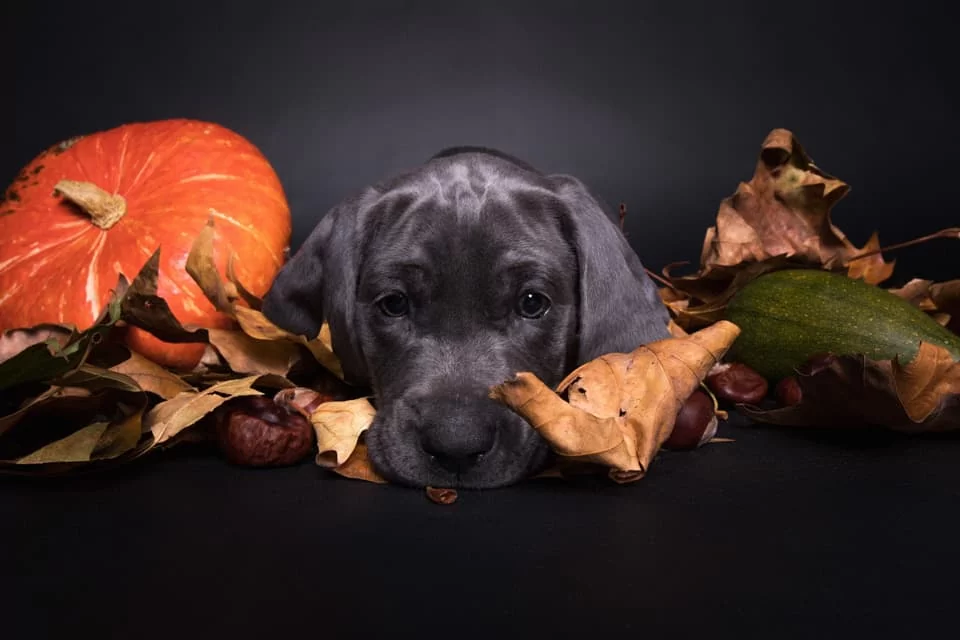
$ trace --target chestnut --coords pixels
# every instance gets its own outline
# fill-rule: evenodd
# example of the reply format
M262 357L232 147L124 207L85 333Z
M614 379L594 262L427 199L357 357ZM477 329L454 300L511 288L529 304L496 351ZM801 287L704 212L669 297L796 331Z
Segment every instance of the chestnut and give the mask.
M784 406L794 406L800 404L803 394L798 380L794 375L780 380L775 389L775 394L780 404Z
M705 382L712 392L721 400L736 404L742 403L751 404L758 404L766 397L769 389L767 380L761 375L743 363L723 363L714 367L706 378Z
M718 421L713 400L703 391L697 388L683 404L678 414L671 434L663 444L664 448L676 450L685 450L696 449L715 436L718 426Z
M800 374L809 376L814 375L830 367L836 362L837 358L833 353L827 352L813 354L801 365L797 369Z
M217 442L225 458L233 464L255 467L272 467L293 465L305 459L314 450L315 434L311 422L298 412L291 411L265 396L247 396L232 399L222 406L216 421Z

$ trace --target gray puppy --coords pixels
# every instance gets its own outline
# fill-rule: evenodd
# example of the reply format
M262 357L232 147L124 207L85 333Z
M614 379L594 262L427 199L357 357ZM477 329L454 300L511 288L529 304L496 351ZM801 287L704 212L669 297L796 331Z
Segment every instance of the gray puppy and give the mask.
M456 147L443 151L418 168L360 191L329 211L276 278L264 301L263 313L283 329L314 337L326 320L348 382L371 388L378 415L365 437L373 465L387 480L412 486L487 488L509 485L534 473L548 461L547 443L522 418L488 397L489 387L528 370L553 387L576 366L606 353L631 351L641 344L667 337L668 314L641 263L605 209L578 179L565 175L546 175L510 155L479 147Z

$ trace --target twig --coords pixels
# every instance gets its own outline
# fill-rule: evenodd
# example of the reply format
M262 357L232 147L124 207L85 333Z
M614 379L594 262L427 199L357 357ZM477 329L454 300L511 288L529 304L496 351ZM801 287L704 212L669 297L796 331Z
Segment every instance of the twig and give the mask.
M845 266L848 266L851 262L875 255L885 251L890 251L923 243L937 238L960 239L960 226L953 228L947 228L932 234L890 246L872 250L849 259L846 261Z

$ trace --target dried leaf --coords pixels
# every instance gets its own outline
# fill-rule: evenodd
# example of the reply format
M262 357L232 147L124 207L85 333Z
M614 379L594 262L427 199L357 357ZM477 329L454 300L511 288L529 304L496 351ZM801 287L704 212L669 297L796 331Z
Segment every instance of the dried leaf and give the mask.
M455 489L445 488L437 488L428 486L426 489L426 495L432 502L443 505L449 505L455 503L458 497L457 491Z
M120 404L120 408L125 417L111 423L101 436L92 454L94 460L112 459L131 453L140 442L143 434L142 421L148 405L145 395L141 393L131 405Z
M263 395L252 386L260 381L261 376L256 375L238 379L226 380L199 392L182 392L173 397L154 406L144 417L144 427L152 433L156 444L160 444L172 438L204 417L229 399L240 396Z
M0 417L0 437L20 422L31 413L52 404L56 405L64 413L68 413L78 406L82 406L88 403L88 399L93 395L91 391L82 388L70 387L58 387L54 386L47 389L35 397L30 399L16 410L10 414Z
M70 462L86 462L90 461L94 450L109 425L109 422L96 422L85 427L28 455L17 460L17 464L36 464Z
M876 426L909 433L960 430L960 362L955 362L944 348L921 341L917 354L909 363L901 364L898 359L874 361L860 355L839 355L827 366L810 375L796 375L803 399L797 405L767 410L741 405L740 410L747 416L764 423L801 427L838 427L853 428Z
M515 379L492 387L490 395L523 417L548 441L559 456L568 460L601 464L611 468L610 477L619 482L638 480L648 469L656 453L670 435L680 407L727 351L739 334L739 329L730 322L721 321L686 337L668 338L639 347L631 353L607 354L580 367L559 384L555 392L547 387L535 376L526 372L518 374Z
M121 317L123 321L149 332L161 340L172 343L195 342L207 342L206 329L183 326L170 309L166 301L157 294L160 248L158 248L146 262L129 286L121 301Z
M214 238L215 234L214 217L210 216L206 224L194 240L185 263L185 270L197 284L216 310L231 316L237 296L231 296L224 282L221 278L215 262Z
M193 387L180 377L161 366L135 352L131 352L128 358L120 363L110 367L110 371L123 375L133 380L144 391L156 394L167 401L182 392L196 391Z
M339 467L345 464L356 448L361 434L369 428L375 417L376 411L366 398L358 398L353 400L329 402L319 405L309 417L316 433L318 450L316 461L318 465L330 468Z
M214 221L212 216L194 242L186 262L186 270L213 306L236 321L244 334L263 343L276 342L281 353L292 353L286 343L304 345L318 363L342 379L343 375L339 360L334 354L331 346L328 327L324 323L320 335L310 338L290 333L276 326L259 311L261 301L243 287L236 278L235 272L236 256L232 251L228 263L228 280L222 280L213 257ZM238 361L239 373L258 371L266 365L272 373L279 373L284 365L279 362L283 356L268 352L266 345L260 345L259 355L253 355L242 362ZM240 350L234 348L231 352L235 359L240 357ZM249 302L250 306L238 304L239 299ZM222 349L218 349L225 359L229 360ZM219 337L222 343L225 339L222 333Z
M229 283L232 284L237 296L243 299L246 304L251 308L256 310L260 310L262 306L262 299L250 292L242 283L237 276L235 266L237 259L235 252L231 251L227 263L226 276Z
M31 345L0 363L0 392L25 383L50 381L74 371L85 363L92 349L106 339L120 316L121 301L127 289L122 275L113 295L98 319L87 329L81 332L73 332L64 342L62 334L49 337L45 340Z
M58 345L61 351L76 334L75 328L61 325L47 324L29 328L7 330L0 334L0 364L17 355L29 347L40 344L49 344L51 340Z
M136 380L121 373L89 364L84 364L56 380L56 383L65 386L82 387L92 391L96 391L106 388L112 388L134 392L138 392L142 390Z
M324 323L319 334L313 339L291 333L273 324L262 312L238 306L235 310L235 316L241 328L246 334L255 339L275 341L280 340L303 345L310 351L316 361L339 378L343 379L342 367L332 348L329 325Z
M896 289L888 289L888 291L910 302L936 319L944 326L956 333L960 333L960 279L935 284L932 280L912 279L903 286Z
M375 471L369 459L367 447L365 443L361 441L354 450L346 461L342 465L332 468L332 471L344 477L380 484L387 484L387 481Z
M299 348L292 342L284 340L261 340L253 338L244 332L225 329L208 329L210 343L223 358L231 370L238 374L270 373L283 376L287 375L300 356Z
M687 330L708 325L719 318L724 304L745 284L762 273L779 268L814 268L845 272L849 277L862 279L871 284L879 284L893 275L894 261L886 262L880 252L850 262L853 258L879 249L879 238L875 232L863 248L857 248L831 220L831 209L850 191L847 184L817 167L791 132L785 129L773 129L763 142L752 180L739 185L735 193L721 201L714 226L708 229L703 242L698 272L684 276L671 276L665 268L664 275L673 291L664 297L678 324Z

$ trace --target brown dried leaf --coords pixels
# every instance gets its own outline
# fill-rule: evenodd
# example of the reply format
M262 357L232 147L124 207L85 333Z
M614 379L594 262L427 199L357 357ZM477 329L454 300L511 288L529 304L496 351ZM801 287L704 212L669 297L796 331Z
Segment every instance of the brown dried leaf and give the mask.
M329 468L339 467L345 464L358 445L361 434L369 428L375 417L376 411L366 398L359 398L351 400L328 402L320 405L312 412L310 419L316 433L318 450L316 464Z
M908 301L929 314L941 324L956 333L960 333L960 279L935 284L932 280L912 279L903 286L896 289L888 289L888 291Z
M259 310L261 300L247 291L235 276L236 255L231 252L228 264L228 280L222 279L214 261L214 221L212 216L193 244L186 263L186 270L214 307L234 319L244 334L257 341L280 343L276 348L281 354L290 352L287 343L304 345L318 363L342 379L343 373L338 359L333 352L329 336L329 327L324 323L319 336L311 338L292 334L276 326ZM278 373L283 366L279 361L284 356L267 353L266 345L259 345L258 354L246 353L249 357L238 363L241 369L236 372L256 371L265 366L272 372ZM231 350L235 359L239 359L254 343L248 343L241 348ZM251 306L238 304L241 298ZM220 352L229 363L229 359L219 347ZM222 333L219 337L222 343L226 339Z
M215 230L214 219L211 215L206 224L194 240L184 266L185 270L197 284L205 296L217 310L228 315L232 315L235 300L239 295L231 295L225 283L221 278L215 262L215 253L214 244Z
M184 327L173 314L165 300L157 294L160 248L158 248L146 262L125 292L120 306L121 320L149 332L161 340L174 343L193 342L207 342L206 329L191 327Z
M447 488L439 488L428 486L426 489L426 495L432 502L443 505L449 505L455 503L458 497L457 491L455 489Z
M242 283L236 273L236 266L237 257L235 252L231 251L227 263L226 276L228 281L232 286L235 293L235 297L240 297L251 309L260 310L262 305L261 298L250 292Z
M664 275L674 290L664 299L681 328L688 329L704 326L718 319L724 305L748 281L766 271L789 267L798 268L809 267L842 272L853 278L860 278L871 284L878 284L891 277L895 262L885 262L880 252L849 262L854 258L879 248L879 238L875 232L863 248L857 248L831 220L831 209L850 191L847 184L817 167L791 132L785 129L773 129L763 142L752 180L739 185L735 193L721 201L715 223L706 233L702 247L699 270L687 276L671 276L665 268Z
M67 414L79 407L87 405L93 394L90 390L77 387L66 387L52 386L37 396L28 400L10 414L0 417L0 437L32 413L47 408L52 405L55 410Z
M607 354L578 368L559 384L555 392L547 387L533 374L522 372L512 380L492 387L490 395L526 419L551 445L558 455L567 460L595 463L610 467L610 477L620 483L639 479L648 470L654 456L670 435L680 407L727 351L739 334L739 329L731 322L721 321L686 337L665 339L642 346L630 353Z
M380 484L387 484L387 481L375 471L369 459L367 445L361 440L348 459L342 465L332 468L332 471L344 477Z
M802 395L801 403L793 406L764 410L749 406L739 407L744 414L760 422L795 427L883 427L902 432L914 433L955 430L960 429L960 362L955 362L944 348L921 341L917 354L912 361L902 365L898 359L875 361L856 355L837 356L828 366L811 375L798 375L797 379Z
M144 428L152 432L155 444L160 444L172 438L201 419L231 398L242 396L263 395L252 386L261 381L261 376L255 375L242 378L227 380L213 385L200 392L192 391L182 392L170 399L159 403L150 410L144 418Z
M109 426L109 422L96 422L74 432L60 440L53 442L34 452L17 460L17 464L36 464L74 462L89 462L98 443Z
M210 342L232 371L238 374L273 374L283 376L287 375L300 356L300 352L296 344L285 340L262 340L253 338L243 331L223 329L208 329Z
M319 335L312 339L288 332L272 323L262 312L238 306L235 310L235 317L245 333L255 339L277 341L284 340L305 346L320 364L339 378L343 379L342 367L332 348L329 326L326 322L321 327Z
M156 394L167 401L182 392L196 391L195 389L181 378L165 368L132 351L129 358L111 367L111 371L124 375L132 379L144 391Z

